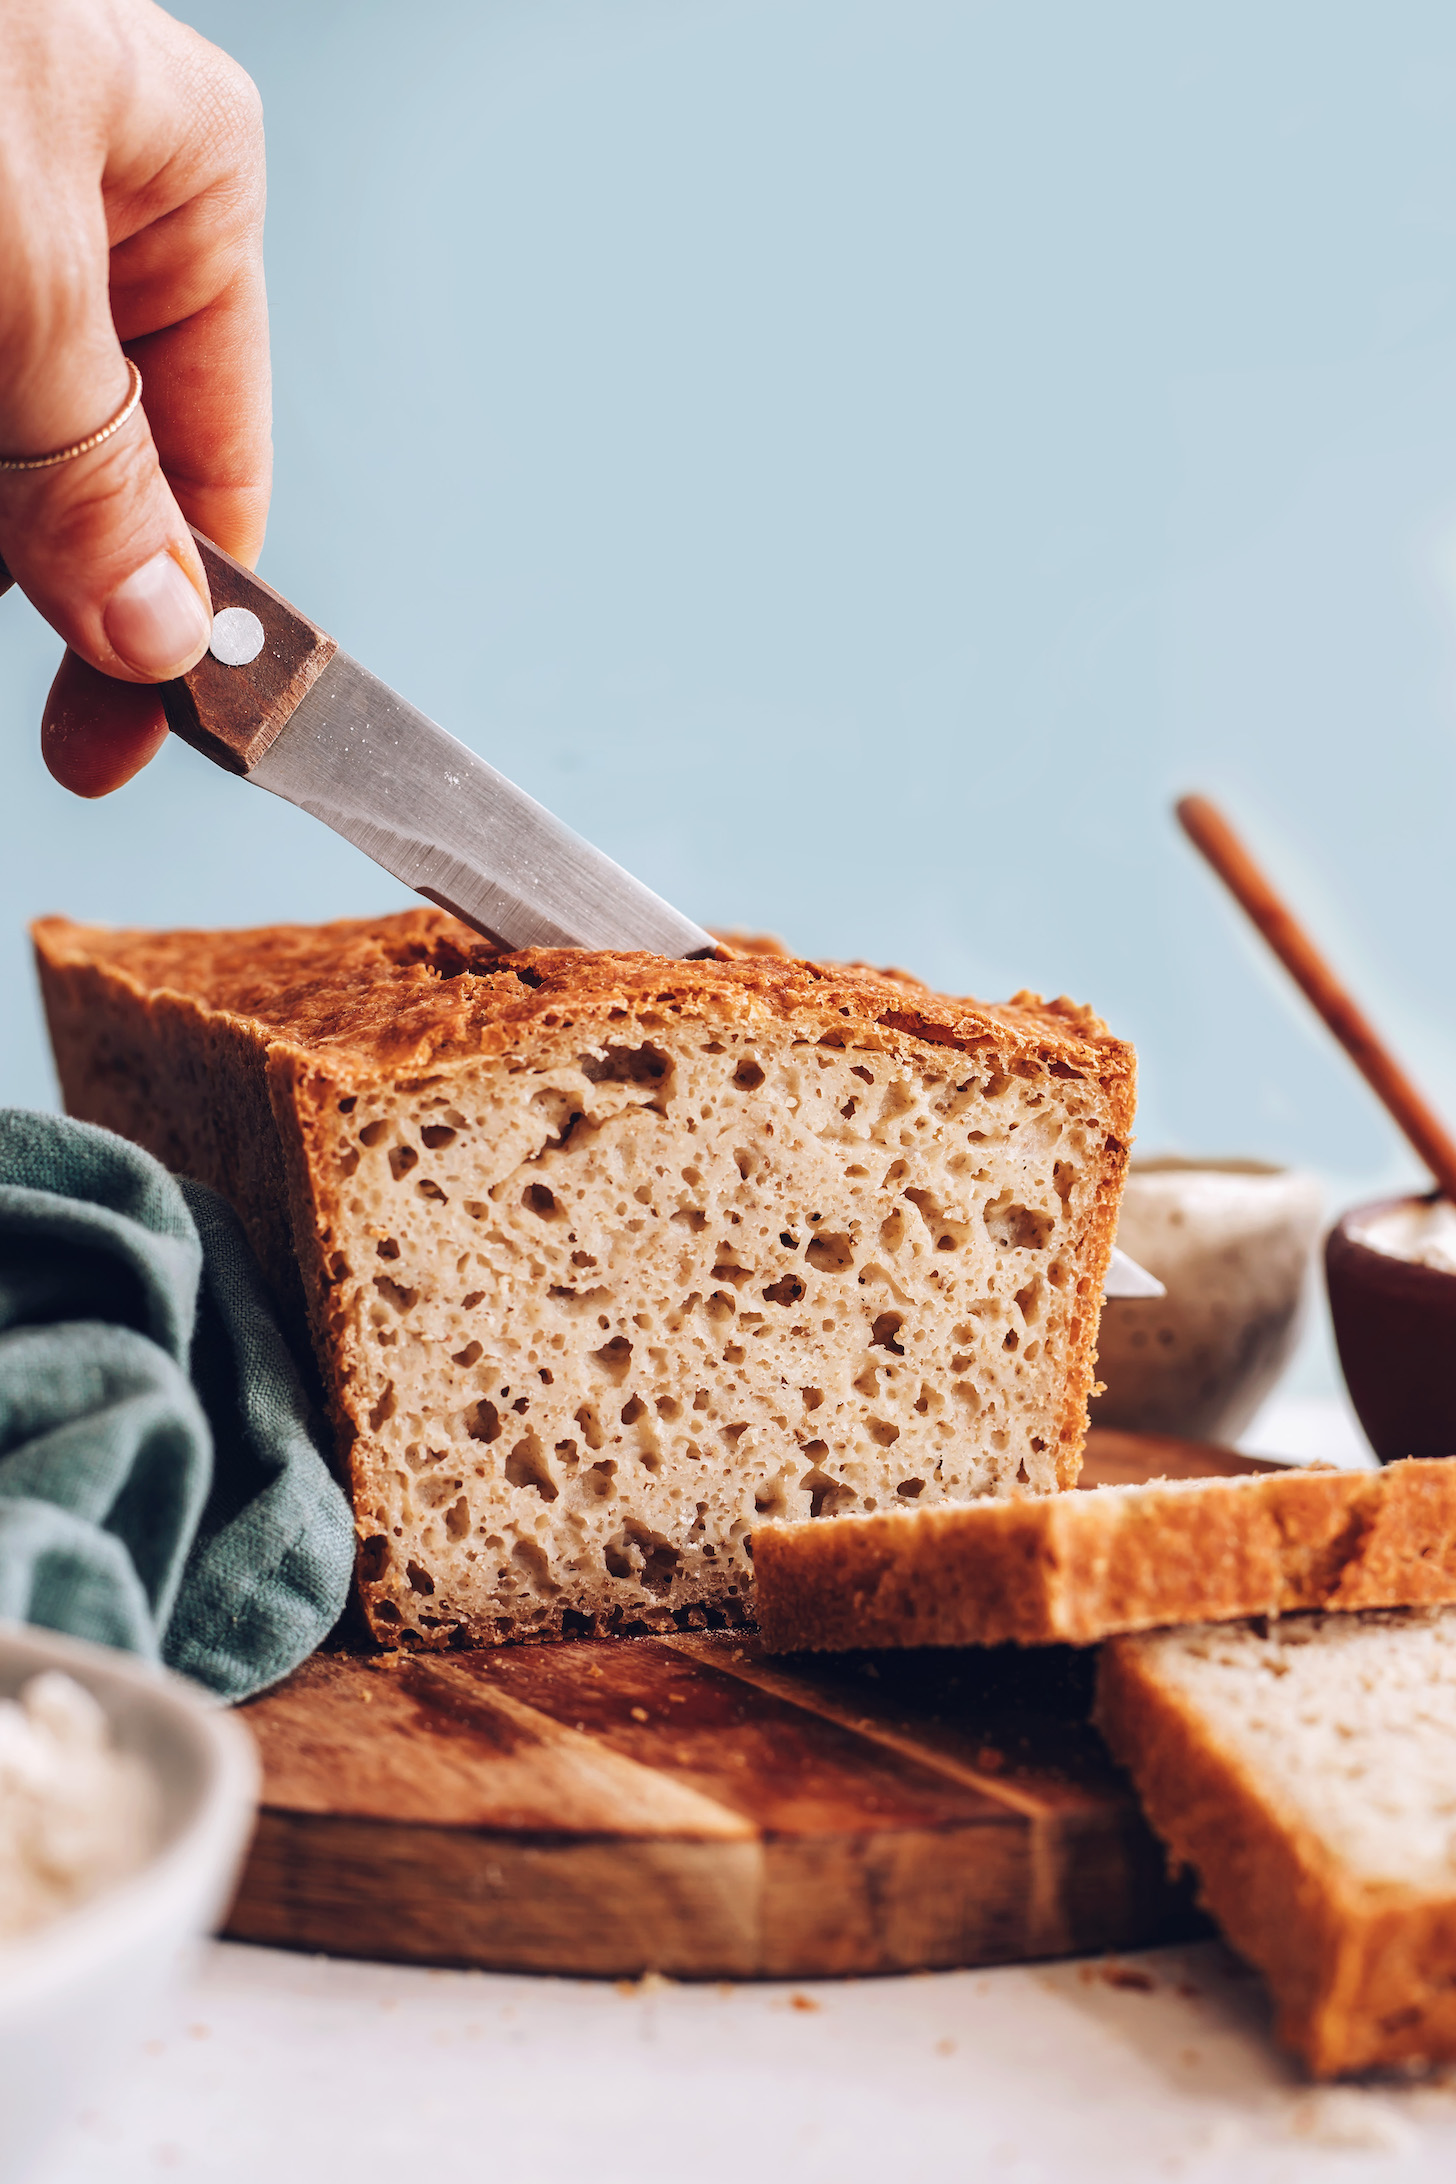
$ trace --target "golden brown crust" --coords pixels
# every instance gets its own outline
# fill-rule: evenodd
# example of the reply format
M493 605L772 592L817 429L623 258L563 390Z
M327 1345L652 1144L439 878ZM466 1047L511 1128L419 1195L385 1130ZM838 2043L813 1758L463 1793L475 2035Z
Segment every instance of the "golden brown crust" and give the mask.
M38 947L40 975L53 1052L66 1110L141 1144L171 1170L209 1182L234 1204L296 1338L304 1333L305 1306L294 1252L278 1131L267 1081L267 1047L252 1022L204 1007L183 992L148 992L109 965L89 960L79 949L54 952Z
M1265 1975L1277 2004L1276 2034L1319 2077L1456 2057L1456 1897L1359 1883L1294 1816L1281 1809L1255 1773L1213 1740L1194 1702L1159 1676L1135 1638L1110 1641L1099 1659L1096 1723L1116 1758L1129 1770L1149 1822L1167 1847L1170 1867L1192 1867L1203 1902L1235 1948Z
M1078 1284L1078 1312L1071 1325L1063 1405L1058 1424L1058 1486L1065 1491L1077 1487L1088 1423L1088 1405L1095 1386L1096 1345L1105 1281L1115 1241L1119 1208L1130 1156L1134 1087L1129 1079L1124 1096L1118 1086L1113 1104L1119 1118L1126 1111L1126 1124L1119 1119L1106 1143L1107 1159L1098 1180L1096 1201L1087 1229Z
M1111 1488L1048 1500L976 1503L762 1527L754 1536L756 1611L766 1647L782 1652L924 1645L1091 1643L1116 1632L1312 1609L1438 1605L1456 1602L1456 1461L1394 1464L1380 1473L1300 1472Z
M344 1473L357 1511L363 1482L356 1456L357 1432L349 1386L352 1357L339 1303L342 1267L332 1253L336 1204L320 1184L326 1171L311 1156L322 1115L335 1104L338 1090L331 1076L288 1048L279 1047L267 1054L266 1071L284 1178L292 1250L306 1305L308 1331L326 1391L337 1467Z
M1329 1981L1332 1941L1328 1877L1310 1855L1312 1846L1298 1839L1269 1811L1256 1783L1228 1755L1212 1747L1197 1713L1150 1670L1135 1642L1105 1645L1099 1660L1095 1723L1116 1758L1129 1770L1148 1821L1167 1847L1170 1869L1190 1865L1198 1876L1200 1896L1235 1947L1264 1972L1281 2003L1280 2036L1308 2054L1308 2029L1318 1993Z
M867 1033L921 1040L1100 1078L1114 1096L1114 1130L1131 1133L1134 1054L1089 1010L1027 994L1002 1007L938 995L897 975L756 953L725 962L683 962L645 954L596 954L574 950L529 950L505 955L442 911L422 907L385 918L226 933L115 931L52 917L31 928L44 973L85 966L110 975L143 996L179 993L214 1013L249 1018L267 1039L333 1058L340 1069L428 1070L462 1058L529 1049L535 1028L558 1029L566 1010L598 1015L673 1003L743 1018L800 1023L861 1043Z

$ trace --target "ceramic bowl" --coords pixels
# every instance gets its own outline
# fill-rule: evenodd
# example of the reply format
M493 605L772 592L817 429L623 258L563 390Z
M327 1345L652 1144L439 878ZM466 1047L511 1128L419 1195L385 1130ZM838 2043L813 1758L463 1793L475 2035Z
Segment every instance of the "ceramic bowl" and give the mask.
M1353 1209L1331 1230L1325 1253L1326 1281L1341 1366L1353 1406L1380 1461L1388 1462L1409 1456L1443 1458L1456 1453L1456 1273L1398 1258L1361 1240L1358 1232L1381 1216L1424 1201L1391 1198Z
M1314 1246L1322 1223L1321 1188L1314 1176L1244 1160L1166 1158L1133 1161L1123 1198L1116 1241L1165 1285L1164 1299L1109 1299L1102 1312L1097 1372L1107 1391L1091 1404L1092 1425L1172 1435L1231 1443L1244 1431L1283 1372L1297 1342Z
M257 1766L251 1740L238 1722L195 1687L124 1654L35 1629L0 1624L0 1696L9 1697L43 1670L61 1669L92 1693L108 1717L117 1744L140 1757L160 1786L162 1815L159 1846L140 1871L48 1924L0 1945L0 2184L14 2184L30 2173L44 2141L72 2116L129 2034L133 2036L225 1908L250 1831L257 1795Z

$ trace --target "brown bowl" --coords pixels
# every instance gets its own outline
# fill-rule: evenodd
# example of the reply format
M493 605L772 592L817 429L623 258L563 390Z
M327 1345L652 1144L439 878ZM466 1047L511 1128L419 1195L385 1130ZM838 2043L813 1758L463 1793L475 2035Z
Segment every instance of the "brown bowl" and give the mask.
M1407 1457L1444 1458L1456 1453L1456 1273L1400 1258L1367 1244L1354 1232L1380 1215L1417 1201L1395 1198L1355 1208L1332 1229L1326 1243L1325 1264L1330 1306L1344 1379L1362 1427L1382 1463Z

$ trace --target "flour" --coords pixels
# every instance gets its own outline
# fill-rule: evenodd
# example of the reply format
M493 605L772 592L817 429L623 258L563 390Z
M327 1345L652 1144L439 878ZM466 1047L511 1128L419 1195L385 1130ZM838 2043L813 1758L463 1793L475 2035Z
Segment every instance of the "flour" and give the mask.
M1350 1229L1356 1240L1377 1251L1446 1272L1456 1272L1456 1208L1448 1201L1411 1199L1394 1206Z
M156 1783L140 1759L118 1750L100 1706L77 1682L53 1670L34 1677L15 1700L0 1700L0 1946L77 1906L140 1868L156 1845L160 1820Z

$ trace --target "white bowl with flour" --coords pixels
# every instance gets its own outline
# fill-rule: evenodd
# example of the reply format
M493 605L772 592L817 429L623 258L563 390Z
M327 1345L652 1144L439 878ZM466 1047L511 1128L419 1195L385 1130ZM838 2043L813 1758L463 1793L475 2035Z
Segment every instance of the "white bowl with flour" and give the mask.
M35 1629L0 1623L0 2184L16 2184L29 2173L47 2137L70 2118L129 2035L135 2033L225 1907L250 1830L257 1795L257 1763L247 1732L203 1692L130 1656Z
M1116 1232L1118 1244L1165 1284L1166 1296L1155 1300L1108 1300L1101 1316L1097 1371L1107 1391L1090 1406L1092 1426L1157 1432L1229 1444L1238 1438L1280 1377L1298 1340L1314 1248L1322 1225L1322 1193L1316 1177L1247 1160L1196 1160L1167 1157L1132 1161Z

